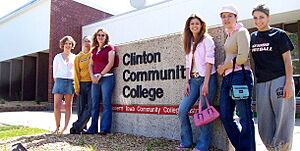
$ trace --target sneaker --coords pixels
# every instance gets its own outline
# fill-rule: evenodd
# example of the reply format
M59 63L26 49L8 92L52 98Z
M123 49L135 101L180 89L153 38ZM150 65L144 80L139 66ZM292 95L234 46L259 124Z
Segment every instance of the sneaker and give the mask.
M174 148L178 151L183 150L187 150L191 147L184 147L183 144L181 144L178 146Z
M108 132L101 131L99 134L104 136L108 134Z
M191 151L202 151L200 150L196 148L195 148Z
M87 131L82 131L81 134L88 134L89 135L96 134L98 133L94 133Z
M76 131L76 130L73 126L70 130L70 134L80 134L80 132Z

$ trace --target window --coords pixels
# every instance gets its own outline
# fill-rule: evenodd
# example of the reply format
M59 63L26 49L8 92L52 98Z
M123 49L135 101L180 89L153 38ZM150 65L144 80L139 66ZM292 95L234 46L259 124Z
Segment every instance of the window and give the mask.
M293 24L288 24L284 25L284 29L291 40L295 48L292 52L291 50L291 56L293 67L293 75L295 83L295 91L296 97L299 97L300 99L300 69L299 52L299 36L298 23L291 23Z

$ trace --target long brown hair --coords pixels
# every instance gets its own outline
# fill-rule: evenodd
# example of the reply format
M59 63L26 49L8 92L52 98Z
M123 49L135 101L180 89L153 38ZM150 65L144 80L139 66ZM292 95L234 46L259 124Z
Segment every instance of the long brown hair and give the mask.
M189 54L191 50L191 43L193 36L192 32L191 32L189 27L190 25L191 20L195 18L199 20L201 24L201 28L199 33L199 37L197 41L194 41L193 50L195 49L198 44L202 41L203 41L203 40L205 36L205 34L207 31L206 23L198 16L196 14L192 14L187 20L185 24L184 32L183 36L184 36L183 38L184 50L186 54Z
M98 47L99 45L98 41L97 40L97 36L98 32L103 31L101 32L105 33L106 37L105 41L103 45L103 46L107 45L109 42L109 37L108 32L105 31L105 29L101 28L97 30L93 35L92 43L92 47Z

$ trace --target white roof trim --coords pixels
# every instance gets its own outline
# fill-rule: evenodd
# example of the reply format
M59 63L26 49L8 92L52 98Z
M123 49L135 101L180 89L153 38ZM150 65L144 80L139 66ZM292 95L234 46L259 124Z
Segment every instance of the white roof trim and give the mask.
M33 0L29 2L15 10L0 18L0 24L7 21L8 20L14 17L19 14L20 14L29 9L39 2L43 0Z

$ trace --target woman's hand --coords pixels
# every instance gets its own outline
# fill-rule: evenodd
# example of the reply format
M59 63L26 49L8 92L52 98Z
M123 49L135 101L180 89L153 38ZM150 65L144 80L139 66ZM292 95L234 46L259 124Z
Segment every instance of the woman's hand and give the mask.
M189 82L186 82L185 88L184 91L184 95L187 96L188 96L190 91L190 87Z
M294 90L292 84L293 83L286 83L283 90L283 97L287 100L288 100L293 96Z
M218 74L222 76L224 74L224 70L223 65L218 65L217 70Z
M92 83L98 84L99 81L101 77L100 75L94 75L91 77Z
M202 92L201 92L203 96L207 96L208 94L208 84L203 84L202 88Z

